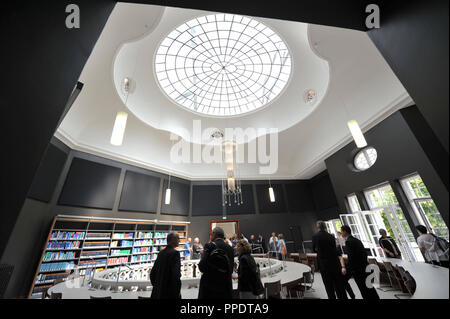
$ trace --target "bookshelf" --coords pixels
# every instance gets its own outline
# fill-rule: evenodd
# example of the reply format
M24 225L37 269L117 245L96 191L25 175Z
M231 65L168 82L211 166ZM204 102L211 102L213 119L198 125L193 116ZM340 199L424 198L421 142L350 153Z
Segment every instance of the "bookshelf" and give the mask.
M123 265L149 264L153 265L158 253L165 248L167 234L172 231L178 233L180 238L180 244L179 249L182 261L185 255L184 245L188 236L188 222L172 222L152 220L112 219L107 218L85 217L57 216L53 221L35 275L28 297L40 295L43 290L50 287L57 281L66 280L77 268L81 276L90 275L94 272L98 272L108 269L113 269Z

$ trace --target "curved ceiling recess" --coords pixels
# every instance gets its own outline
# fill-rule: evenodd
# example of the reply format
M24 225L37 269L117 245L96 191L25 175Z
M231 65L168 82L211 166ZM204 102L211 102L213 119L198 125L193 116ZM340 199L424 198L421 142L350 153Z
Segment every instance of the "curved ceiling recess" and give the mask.
M187 141L200 144L211 142L209 133L195 137L193 120L201 120L201 129L210 131L239 128L244 129L275 128L280 132L291 127L307 117L320 103L326 94L330 78L328 62L314 53L309 44L308 25L303 23L287 24L282 21L225 14L197 15L191 11L175 15L165 12L157 27L148 35L136 41L123 44L116 54L113 66L113 79L117 93L132 113L145 123L157 129L169 131L183 137ZM133 89L127 100L127 95L123 88L124 78L132 78ZM249 136L249 140L264 134L256 130L256 136ZM314 100L310 100L311 90L314 90Z

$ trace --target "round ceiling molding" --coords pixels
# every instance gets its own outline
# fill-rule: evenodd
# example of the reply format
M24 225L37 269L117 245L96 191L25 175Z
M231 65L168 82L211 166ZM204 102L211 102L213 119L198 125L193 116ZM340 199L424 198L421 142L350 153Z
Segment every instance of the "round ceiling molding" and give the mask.
M291 55L287 46L277 33L262 23L250 18L238 15L226 14L216 14L195 18L179 26L168 35L161 43L157 51L154 63L155 73L160 86L165 93L174 103L195 112L210 116L224 117L240 115L260 109L270 103L281 94L288 82L291 74Z

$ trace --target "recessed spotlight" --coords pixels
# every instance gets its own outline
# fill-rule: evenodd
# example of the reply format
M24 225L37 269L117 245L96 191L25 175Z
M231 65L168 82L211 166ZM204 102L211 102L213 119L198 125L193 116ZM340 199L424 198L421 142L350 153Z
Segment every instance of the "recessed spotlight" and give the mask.
M305 92L305 101L308 103L312 103L316 100L317 94L315 90L310 89Z

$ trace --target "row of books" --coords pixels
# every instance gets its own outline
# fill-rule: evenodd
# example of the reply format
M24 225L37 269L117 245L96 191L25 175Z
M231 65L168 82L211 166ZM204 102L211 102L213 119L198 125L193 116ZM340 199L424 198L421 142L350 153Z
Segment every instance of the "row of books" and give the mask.
M110 239L111 235L110 233L89 233L86 235L86 239L98 238L105 239Z
M52 287L52 285L46 285L44 286L37 286L33 288L33 294L36 293L42 292L47 289Z
M85 232L66 232L58 231L56 232L52 232L50 239L53 240L60 240L58 239L65 240L83 240L85 235Z
M137 232L136 234L136 238L139 239L148 239L153 238L153 232Z
M96 250L92 251L83 251L80 257L94 257L99 256L106 255L108 254L108 250Z
M80 267L93 267L102 266L106 264L107 259L105 258L106 259L90 260L81 260L78 265Z
M41 264L39 272L59 271L67 270L71 270L74 268L75 264L74 260L70 262L65 262L49 263Z
M132 262L137 262L152 261L156 260L157 256L158 255L140 255L138 256L132 256L131 261Z
M109 258L108 261L108 265L114 265L128 263L128 257L119 257L117 258Z
M167 239L165 238L161 239L156 239L155 238L154 245L167 245Z
M148 253L150 253L152 247L136 247L138 248L133 248L133 254Z
M135 246L149 246L153 245L153 240L149 239L151 240L139 240L135 241L134 247Z
M111 250L111 256L116 255L129 255L131 252L131 250Z
M65 251L62 251L58 252L46 252L43 258L43 262L44 261L62 260L75 259L76 257L76 253L72 251L64 252Z
M168 232L156 232L154 238L167 238L168 234Z
M113 239L133 239L134 235L133 233L117 233L113 234Z
M94 247L109 247L109 241L105 241L103 242L85 242L84 245L85 248Z
M79 271L79 275L82 276L89 276L93 275L94 269L96 274L104 270L104 268L94 268L96 269L90 268L85 268L87 269L82 269Z
M71 274L68 272L64 272L66 273L48 274L38 274L36 278L36 283L43 283L52 280L60 279L64 279L68 277Z
M78 249L80 246L80 241L66 241L62 242L56 241L50 241L49 243L48 241L47 249Z
M132 247L133 245L133 241L123 240L121 241L115 241L111 242L111 247Z

